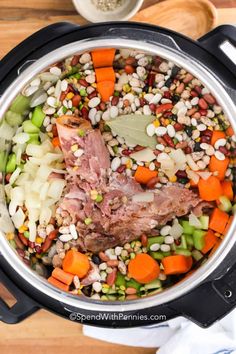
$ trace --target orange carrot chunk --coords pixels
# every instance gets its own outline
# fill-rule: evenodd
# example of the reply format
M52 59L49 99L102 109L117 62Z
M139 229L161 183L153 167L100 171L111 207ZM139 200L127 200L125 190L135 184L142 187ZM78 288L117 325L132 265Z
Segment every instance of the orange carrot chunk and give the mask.
M68 290L69 292L69 285L67 285L59 281L51 276L51 277L48 278L48 282L58 288L62 290L67 292Z
M232 181L223 181L221 184L223 192L223 195L227 197L228 199L232 201L234 196L233 190Z
M52 277L63 283L70 286L73 281L74 275L66 272L61 269L62 268L57 267L53 270L52 275Z
M205 180L201 178L200 179L198 184L199 192L201 199L208 201L213 201L218 199L222 194L223 193L222 188L220 182L218 178L214 176L210 176L207 180Z
M138 168L136 170L134 177L136 181L142 184L147 184L152 178L157 176L158 172L156 171L152 171L148 168L142 166L138 166Z
M213 145L214 146L217 140L221 139L223 138L224 140L226 136L224 132L222 131L216 130L214 131L213 131L211 139L211 145Z
M115 73L113 68L111 67L106 67L102 68L99 68L95 69L96 78L96 82L99 83L99 82L108 81L115 82Z
M212 230L207 230L209 231L205 234L204 239L204 246L201 251L204 255L205 254L214 247L217 242L218 238L217 238Z
M157 262L150 256L147 254L143 253L142 254L138 254L135 258L130 261L128 265L128 273L130 277L141 283L146 284L154 280L158 277L160 272L160 268Z
M54 137L51 142L52 142L53 146L56 147L60 146L60 142L59 137Z
M177 255L171 255L173 256L168 256L163 258L162 260L162 264L164 268L164 272L166 275L179 274L185 273L189 271L191 269L192 265L192 258L191 256Z
M114 92L114 88L115 86L114 82L110 81L104 81L97 83L97 89L98 91L101 96L103 102L108 102L111 96L113 96Z
M108 48L106 49L101 49L95 50L91 52L92 57L93 65L95 68L102 67L112 66L114 61L115 53L116 50L112 48Z
M222 211L218 208L215 208L210 218L209 228L221 234L223 233L229 220L229 216L226 212Z
M234 216L230 216L230 217L227 224L225 229L223 233L223 235L226 235L228 232L233 221Z
M62 264L63 271L79 276L77 277L81 278L85 277L88 272L90 268L90 264L87 256L84 254L75 250L69 250L66 254Z
M226 130L226 132L227 136L231 136L230 137L234 135L234 132L232 127L230 125Z
M224 160L219 160L213 155L210 160L209 166L209 170L212 172L218 172L217 176L219 180L223 180L230 161L229 158L226 157Z

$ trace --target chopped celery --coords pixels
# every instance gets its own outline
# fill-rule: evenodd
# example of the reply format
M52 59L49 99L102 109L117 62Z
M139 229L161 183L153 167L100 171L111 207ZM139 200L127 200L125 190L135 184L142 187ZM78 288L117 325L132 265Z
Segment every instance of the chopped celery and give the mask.
M220 196L222 197L219 197L220 204L219 204L218 208L223 211L225 212L229 212L232 208L232 205L229 199L225 196Z
M159 288L161 287L161 281L158 279L155 280L149 283L144 285L144 287L147 291L148 290Z
M194 245L193 239L192 235L185 234L187 235L185 235L186 239L187 245L191 247Z
M126 282L126 286L129 287L135 288L137 291L140 289L141 286L142 285L133 279L130 279L130 280Z
M166 257L171 255L171 252L162 252L163 256Z
M13 153L9 155L8 160L6 167L6 173L13 173L16 167L16 157L15 153Z
M206 233L205 231L201 230L195 230L193 234L193 238L194 246L197 250L202 250L202 249L204 246L204 237Z
M201 252L197 250L193 250L192 253L193 258L197 261L201 259L202 257L203 259L203 256Z
M189 235L193 234L193 233L195 229L195 227L190 225L189 223L190 222L186 220L182 220L181 223L181 224L183 228L183 233L186 234L191 234Z
M31 120L34 125L39 128L42 126L45 116L45 113L43 111L41 106L36 106L38 107L35 107L34 111L33 111Z
M124 275L119 272L117 274L116 280L115 282L116 286L120 287L121 286L126 286L126 281Z
M149 249L151 245L154 244L160 244L164 243L164 237L162 236L158 236L154 237L150 237L148 238L148 242L147 246Z
M181 241L180 248L182 248L187 249L187 245L186 236L184 235L181 236Z
M201 222L202 228L204 230L208 230L209 224L209 216L205 215L203 215L199 217L199 221Z
M27 121L24 121L22 125L23 127L24 132L29 133L37 133L39 132L39 128L33 124L30 120L25 120Z
M154 252L153 250L151 253L150 251L150 256L155 259L157 260L161 260L165 257L164 256L161 252L156 251Z
M5 172L7 160L7 152L5 151L0 151L0 172Z
M117 300L117 297L113 295L106 295L106 298L111 301L113 301Z
M176 248L175 254L177 254L187 256L191 256L191 252L189 250L182 248L178 248L177 250Z
M5 117L6 122L12 127L17 126L21 124L22 124L23 120L23 116L21 114L13 112L9 110L6 114Z
M40 145L41 144L38 138L39 137L32 137L28 140L27 144L29 144Z
M30 105L30 98L22 95L18 95L13 102L10 107L10 111L21 114L23 114L29 109Z

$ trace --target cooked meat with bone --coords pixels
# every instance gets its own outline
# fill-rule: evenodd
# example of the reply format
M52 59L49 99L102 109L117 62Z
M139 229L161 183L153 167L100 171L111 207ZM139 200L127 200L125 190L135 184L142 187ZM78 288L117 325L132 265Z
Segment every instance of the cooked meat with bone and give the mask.
M109 154L99 130L92 129L89 122L80 118L68 117L64 116L59 119L57 123L58 132L68 172L68 178L67 192L59 205L62 210L66 210L70 215L72 222L76 224L79 237L79 244L86 250L95 252L126 243L138 238L143 233L151 233L154 228L160 225L164 225L175 217L185 215L195 208L199 210L205 206L195 193L177 184L163 187L159 190L154 190L153 200L149 202L135 202L132 197L146 191L131 177L116 173L111 174ZM98 203L91 198L91 194L94 190L103 196L102 202ZM73 151L73 145L81 151L78 158ZM88 218L92 221L87 225L84 221Z

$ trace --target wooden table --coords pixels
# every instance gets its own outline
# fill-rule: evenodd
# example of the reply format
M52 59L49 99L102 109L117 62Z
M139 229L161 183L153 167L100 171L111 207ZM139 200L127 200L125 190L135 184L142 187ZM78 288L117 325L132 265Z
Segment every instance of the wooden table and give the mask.
M100 341L84 337L82 333L82 326L65 320L45 311L39 311L21 324L10 326L0 323L0 354L24 354L28 353L41 354L65 354L73 352L91 354L127 354L154 354L156 349L151 349L135 348L110 344ZM18 43L35 31L51 23L61 21L70 21L81 24L86 22L76 13L71 0L0 0L0 58L4 55ZM211 0L217 6L219 17L218 24L229 23L236 23L236 0ZM145 0L144 7L154 4L156 0Z

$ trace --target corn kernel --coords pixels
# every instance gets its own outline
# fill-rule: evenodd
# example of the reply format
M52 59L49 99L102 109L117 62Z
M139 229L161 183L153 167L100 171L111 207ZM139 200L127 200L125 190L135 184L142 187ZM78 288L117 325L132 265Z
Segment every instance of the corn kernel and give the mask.
M10 232L11 233L7 233L6 236L8 241L15 239L14 238L14 233Z
M98 87L97 86L97 85L98 84L94 83L90 85L94 88Z
M170 124L170 120L169 119L165 119L165 122L166 126Z
M160 118L162 115L162 113L158 113L160 114L156 114L156 118Z
M129 169L133 168L132 167L132 161L129 159L126 164L126 168Z
M177 181L177 177L175 175L171 177L169 177L169 181L173 183Z
M194 140L197 142L201 142L199 141L202 139L198 138Z
M90 195L90 196L92 200L96 200L97 196L98 196L98 192L95 190L91 190Z
M79 145L75 144L71 146L71 151L74 152L78 150L78 146Z
M78 166L74 166L73 169L74 171L78 170Z
M41 244L43 241L43 239L42 238L38 236L37 238L36 236L36 242L37 244Z
M28 230L28 227L24 225L23 225L17 230L21 233L23 233Z
M73 98L74 97L74 93L73 92L69 92L66 96L67 99L69 100Z
M160 123L158 119L154 120L152 124L156 127L156 128L160 126Z
M126 92L127 93L131 91L131 86L130 88L129 84L124 84L122 88L124 92Z
M105 288L109 288L109 285L107 284L103 284L103 286L101 287Z

